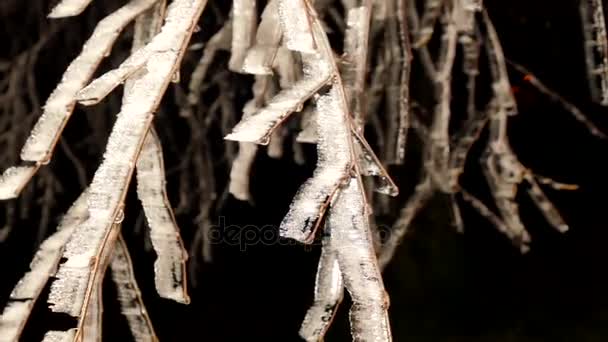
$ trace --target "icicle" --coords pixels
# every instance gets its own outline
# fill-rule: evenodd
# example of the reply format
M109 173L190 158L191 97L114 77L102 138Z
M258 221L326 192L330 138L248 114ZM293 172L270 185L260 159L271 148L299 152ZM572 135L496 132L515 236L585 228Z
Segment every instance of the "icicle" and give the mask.
M278 5L278 0L269 0L261 16L261 21L257 30L255 42L252 48L248 51L243 64L243 71L251 74L262 75L267 75L272 74L272 67L283 33L279 22Z
M258 149L257 144L246 142L239 142L239 149L236 157L233 161L230 173L229 188L229 192L235 196L239 200L247 201L251 199L249 190L250 174L250 170ZM261 75L256 75L254 84L252 88L253 98L244 105L243 112L243 119L247 119L262 107L271 87L272 80L269 76Z
M182 242L172 208L167 196L165 185L164 163L160 141L154 129L150 129L144 141L137 163L137 194L142 203L143 208L150 230L150 237L157 256L155 263L155 282L157 291L161 297L172 299L181 303L189 303L186 284L186 268L187 253Z
M350 295L353 303L350 312L351 332L353 341L392 341L388 316L389 299L383 285L382 278L376 258L369 226L367 208L362 187L357 178L350 178L347 184L342 187L336 201L332 203L329 215L330 235L331 246L336 252L339 267L342 273L344 284Z
M112 279L116 286L119 301L122 313L126 318L134 340L138 342L143 342L158 341L157 337L143 301L141 295L134 273L131 259L126 245L122 236L119 236L110 265L111 269Z
M317 119L316 105L310 105L305 107L302 113L301 122L300 120L301 130L296 137L296 141L300 143L309 143L314 144L318 140L316 123Z
M55 274L65 245L76 227L84 221L88 215L86 203L86 192L84 192L74 203L61 220L58 227L58 231L49 237L41 244L30 265L30 269L19 281L11 293L9 299L9 303L0 316L0 341L18 341L35 303L50 277Z
M354 144L357 148L356 152L359 168L359 172L364 176L371 176L377 178L377 184L374 189L376 192L391 196L397 196L399 192L398 188L373 151L365 139L353 131L353 140Z
M156 0L133 0L99 22L94 32L85 44L80 55L73 60L64 73L61 81L49 97L45 104L43 113L34 127L21 152L21 158L26 161L32 161L43 164L50 160L52 152L74 108L76 100L76 94L83 88L93 75L98 65L108 53L124 28L136 17L154 4Z
M311 27L311 20L308 13L306 0L278 0L278 10L280 22L284 35L285 44L288 49L304 53L314 53L316 49L313 35Z
M330 228L326 222L325 228L323 245L318 265L315 284L314 302L307 312L299 332L300 337L309 342L313 342L322 341L326 332L330 325L334 317L338 307L343 298L344 286L341 272L339 268L337 257L335 252L330 245Z
M80 15L84 10L93 0L61 0L52 10L48 16L50 18L60 18Z
M232 34L231 55L228 66L231 71L237 72L241 72L243 67L243 63L245 59L247 51L251 46L254 40L254 35L256 31L257 21L257 15L256 0L233 0L232 15Z
M224 138L230 140L255 142L259 144L267 144L272 131L294 111L299 111L304 102L314 94L325 84L329 81L331 74L330 67L326 61L316 54L303 55L304 69L304 77L291 88L283 90L276 95L266 106L240 122L234 127L232 132Z
M67 261L59 267L56 280L51 287L49 298L53 311L67 313L75 317L80 316L83 308L90 299L91 287L98 275L99 266L96 257L103 250L106 239L111 230L116 218L123 210L119 207L123 201L138 153L150 125L152 115L178 66L197 21L206 4L206 0L174 0L169 7L165 23L160 33L147 45L136 53L140 59L142 54L147 56L144 63L149 64L145 72L132 77L132 87L126 87L122 107L110 136L102 164L97 171L89 191L89 205L90 217L76 231L67 245L64 255ZM98 94L95 84L100 84L94 82L80 94ZM119 69L121 73L130 68L123 64Z

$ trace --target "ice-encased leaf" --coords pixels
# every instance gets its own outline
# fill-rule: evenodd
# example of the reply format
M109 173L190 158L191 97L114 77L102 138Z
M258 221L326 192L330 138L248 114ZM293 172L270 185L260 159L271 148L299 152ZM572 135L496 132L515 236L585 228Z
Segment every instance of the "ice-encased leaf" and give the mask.
M55 274L65 245L76 226L85 220L88 213L86 205L86 190L74 203L61 220L57 231L49 237L41 244L30 265L30 270L19 280L9 297L9 303L0 316L0 341L17 341L20 336L38 297L47 283L49 278Z
M283 32L284 43L289 50L307 53L314 53L316 48L311 26L311 19L308 12L306 0L278 0L278 10L280 22Z
M60 18L80 15L84 10L93 0L61 0L52 10L48 16L50 18Z
M64 255L67 261L61 265L57 274L57 280L52 284L49 299L52 311L67 313L77 318L91 291L89 283L90 277L95 277L98 269L97 255L102 251L115 220L122 212L121 205L124 199L140 148L148 131L152 118L161 98L177 69L193 30L207 2L203 0L174 0L168 8L165 23L160 33L145 47L138 51L151 51L143 63L150 65L131 79L132 86L126 87L122 107L108 140L103 162L95 174L89 192L89 206L90 216L76 231L68 243Z
M317 53L302 55L304 66L304 77L292 87L281 91L264 107L250 116L243 119L234 127L232 133L228 134L225 139L230 140L254 142L261 144L267 144L273 130L293 112L301 110L303 103L320 89L324 85L328 82L332 73L330 66L325 59L321 58Z
M39 165L29 165L25 166L18 166L10 167L4 171L2 175L0 175L0 200L12 199L18 197L20 193L39 168Z
M43 113L35 125L21 152L22 160L44 163L50 159L53 150L75 106L77 93L89 82L99 64L110 51L114 43L124 28L137 16L153 5L156 0L133 0L100 21L91 36L84 45L82 51L70 64L64 73L60 82L45 103Z
M342 276L338 263L336 253L330 245L330 230L326 223L324 241L318 265L315 283L314 298L314 302L308 310L299 331L300 337L309 342L313 342L322 341L336 313L338 306L343 299L344 287Z
M228 65L230 70L237 72L241 72L243 67L243 63L245 59L247 51L251 46L254 40L254 35L256 31L257 21L257 9L255 0L233 0L232 15L232 32L231 55Z
M329 203L340 185L347 177L351 167L350 128L347 118L343 111L343 100L339 96L338 84L334 84L328 93L320 97L317 102L317 126L318 134L317 151L318 157L317 166L313 174L300 188L291 203L289 211L283 220L280 227L280 233L282 237L292 238L302 242L311 242L314 237L313 235Z
M154 268L155 272L155 282L157 291L161 297L172 299L182 303L188 303L189 299L187 294L185 265L187 258L187 253L183 245L175 217L166 193L163 156L160 141L154 130L151 127L145 139L136 164L137 191L138 197L142 203L145 216L149 226L152 245L157 255Z
M144 303L141 297L141 293L135 277L132 262L126 245L122 236L119 236L110 265L111 269L112 280L116 286L118 300L120 304L121 312L126 318L134 340L138 342L153 342L158 340Z
M349 293L353 302L350 311L351 334L354 341L392 341L388 313L389 300L382 279L373 245L373 240L370 229L366 202L364 192L358 178L351 177L345 185L341 187L336 200L332 203L328 217L329 222L331 247L335 251L345 286Z

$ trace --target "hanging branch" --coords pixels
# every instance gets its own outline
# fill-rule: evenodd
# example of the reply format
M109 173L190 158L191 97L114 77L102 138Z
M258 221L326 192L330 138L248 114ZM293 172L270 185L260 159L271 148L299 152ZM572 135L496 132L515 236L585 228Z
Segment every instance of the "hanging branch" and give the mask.
M0 199L7 199L17 197L25 185L34 175L41 166L48 164L54 149L67 122L73 112L76 101L76 95L88 82L104 57L109 54L114 43L124 28L137 16L153 5L156 0L131 0L131 1L99 22L91 36L85 44L80 55L73 60L64 73L61 81L49 97L44 106L44 111L34 127L21 152L21 160L35 164L10 168L6 170L0 179ZM61 13L74 8L70 1L64 1L57 6L62 7Z
M58 268L57 280L52 285L49 299L52 311L67 313L74 317L80 317L77 336L81 333L82 321L92 290L92 286L99 275L99 262L96 256L103 250L116 218L123 212L121 208L136 160L150 125L153 115L167 86L176 72L193 30L206 4L205 0L176 0L169 6L165 23L160 33L154 37L152 41L129 57L119 68L102 76L80 92L78 99L87 104L92 104L98 101L117 85L116 81L133 75L131 86L125 87L125 94L122 107L109 138L104 160L95 175L91 185L88 203L91 216L74 234L68 243L63 256L68 260ZM136 75L132 74L149 64Z
M50 236L41 244L30 265L30 269L19 281L9 296L9 301L0 318L0 336L7 341L18 341L35 303L50 277L55 274L66 243L76 227L86 220L88 213L86 202L87 195L85 190L74 203L63 217L58 225L57 232Z

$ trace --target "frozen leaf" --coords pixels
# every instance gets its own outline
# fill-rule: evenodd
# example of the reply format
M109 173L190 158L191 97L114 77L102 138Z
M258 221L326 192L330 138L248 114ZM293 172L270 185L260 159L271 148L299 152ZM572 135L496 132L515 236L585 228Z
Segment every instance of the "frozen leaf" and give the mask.
M388 316L389 299L383 284L381 273L379 269L369 225L367 207L362 186L357 178L353 177L340 189L340 193L331 207L328 219L329 221L331 246L336 252L339 267L342 273L344 284L350 295L353 303L350 310L351 334L354 341L392 341Z
M224 138L230 140L254 142L261 144L267 144L273 130L293 112L301 110L303 103L320 89L324 85L329 81L331 74L330 65L316 53L315 54L303 55L304 69L304 77L290 88L281 91L263 108L243 120L236 125L231 133Z
M278 11L280 19L280 23L284 34L283 38L288 49L304 53L314 53L316 49L315 46L315 40L313 36L306 0L278 0Z
M137 284L134 273L131 259L126 245L122 236L119 236L116 245L110 266L111 268L112 279L116 286L118 298L122 313L126 318L134 340L138 342L144 342L159 341L155 332L143 301L141 297L141 293Z
M48 17L51 18L60 18L80 15L84 10L93 0L61 0L52 10Z
M34 127L21 152L22 160L44 163L50 159L53 150L75 106L77 93L87 84L101 61L111 50L114 43L122 31L134 18L153 5L156 0L133 0L99 22L94 32L85 44L81 53L73 60L64 73L60 82L45 103L43 113Z
M189 302L186 286L186 279L185 264L188 256L179 234L179 230L166 192L164 167L162 149L159 139L154 130L150 129L144 141L137 163L137 193L143 207L150 231L152 245L157 255L155 263L155 277L156 289L161 297L172 299L182 303Z
M68 243L64 255L67 261L60 266L56 280L51 287L49 298L53 311L67 313L75 317L79 316L90 297L91 287L98 272L99 264L96 258L102 251L117 217L122 215L121 205L124 199L139 150L149 129L153 114L165 90L178 67L193 30L206 4L205 0L174 0L168 8L165 23L160 33L145 47L140 50L147 56L142 64L150 64L131 79L132 85L125 88L123 104L109 138L103 162L96 172L90 188L88 201L90 216L76 231ZM124 64L118 70L124 70Z
M0 200L16 198L29 181L34 175L39 168L39 165L31 165L27 166L21 166L11 167L7 168L1 176L0 174Z
M255 0L233 0L232 15L232 33L231 56L229 62L229 69L236 72L241 72L247 51L253 43L257 24L257 9Z

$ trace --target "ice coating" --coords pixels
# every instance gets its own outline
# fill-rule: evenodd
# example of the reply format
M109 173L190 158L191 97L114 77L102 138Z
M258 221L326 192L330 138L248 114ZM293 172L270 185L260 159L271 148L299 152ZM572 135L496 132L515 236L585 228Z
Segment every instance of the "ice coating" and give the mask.
M12 199L18 197L20 192L27 184L39 168L39 165L30 165L28 166L16 166L10 167L4 171L2 175L0 175L0 200Z
M301 326L299 333L300 337L309 342L314 342L323 340L325 334L331 323L339 305L343 298L344 288L342 276L338 263L336 253L330 245L330 238L331 230L326 221L324 242L319 260L315 282L314 301L312 305L308 310Z
M58 3L57 3L48 16L50 18L60 18L74 16L81 14L84 10L93 0L62 0Z
M82 52L73 60L64 73L60 82L45 103L42 115L36 123L21 152L21 158L26 161L31 161L43 163L48 161L63 129L73 111L76 101L76 95L87 83L93 75L99 64L111 50L114 43L124 28L137 16L153 5L156 0L133 0L99 22L93 33L84 45Z
M586 56L586 63L588 80L592 98L595 101L605 106L608 106L608 42L605 18L602 0L581 0L579 6L583 27L585 52Z
M303 55L304 69L304 77L296 83L291 88L283 90L270 100L268 104L250 116L241 120L233 129L232 133L228 134L225 139L230 140L254 142L261 144L267 144L273 130L294 111L298 111L305 101L317 92L323 85L327 83L331 75L331 69L327 62L316 54Z
M185 270L187 257L187 253L183 245L173 211L167 196L165 184L165 176L162 149L159 139L154 129L150 129L144 141L136 166L137 190L138 197L142 203L145 216L149 227L152 245L157 255L155 263L155 282L157 291L161 297L168 298L184 303L189 302L186 285L186 274Z
M311 23L305 0L278 0L278 10L281 26L284 33L284 43L288 49L304 53L313 53L316 49L311 27Z
M350 310L351 334L354 341L392 341L388 316L389 299L383 284L381 273L378 266L369 225L367 207L363 190L358 178L351 177L340 190L338 197L331 206L328 219L331 230L330 239L332 248L336 251L337 260L343 277L344 284L350 295L353 303Z
M95 174L90 188L88 203L90 216L71 237L63 256L68 260L59 267L56 281L52 284L49 299L52 311L65 313L78 317L92 290L89 284L92 276L96 278L99 266L95 258L103 249L116 217L120 216L122 211L121 207L140 148L147 133L155 110L165 90L175 73L193 30L207 2L203 0L175 0L168 8L166 20L161 32L147 45L139 51L151 51L144 63L151 66L130 80L132 85L126 88L122 107L109 138L103 162ZM118 70L125 69L123 64ZM95 90L95 85L88 89Z
M118 299L120 304L121 312L126 318L134 340L138 342L145 342L158 341L150 319L143 301L141 295L134 273L132 262L126 245L123 238L119 235L114 251L110 266L112 279L116 286Z
M243 63L245 59L247 51L254 41L254 35L256 31L257 21L257 9L255 0L233 0L232 15L232 32L231 55L228 66L230 70L237 72L241 72L243 67Z
M9 302L0 317L0 341L14 341L18 340L29 317L36 301L51 276L55 274L65 245L76 226L85 220L88 213L86 206L86 192L84 192L74 203L61 220L57 231L49 237L41 244L30 265L30 270L21 278L12 291L9 297Z
M334 84L328 93L320 97L317 102L317 126L318 134L317 151L318 157L317 166L312 177L301 186L291 203L289 211L281 223L280 230L281 236L294 239L303 242L310 242L322 216L341 182L346 178L351 167L350 132L346 117L343 111L343 104L339 94L338 85Z

